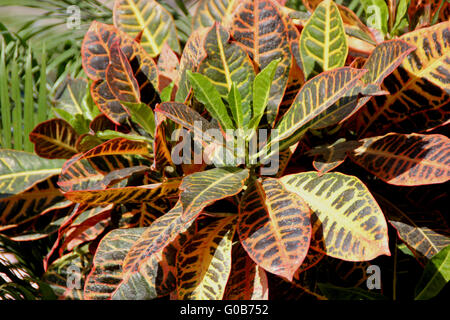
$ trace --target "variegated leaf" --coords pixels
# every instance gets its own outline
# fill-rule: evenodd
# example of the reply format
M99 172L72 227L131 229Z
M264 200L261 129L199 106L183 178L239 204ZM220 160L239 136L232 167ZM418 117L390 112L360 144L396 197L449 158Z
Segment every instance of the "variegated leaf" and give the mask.
M237 215L222 218L212 222L197 231L195 235L185 243L178 253L177 258L177 298L185 300L221 300L225 292L225 287L230 274L231 268L232 242L236 225Z
M236 8L233 19L231 30L231 35L236 41L240 43L257 66L261 70L268 66L270 62L276 59L280 59L270 91L270 96L266 111L267 123L272 125L277 115L279 106L285 91L286 87L292 60L292 55L290 50L289 31L285 21L284 16L277 4L270 0L245 0Z
M172 81L174 84L178 84L180 75L179 71L180 63L177 55L172 50L167 43L164 43L163 47L162 47L160 56L159 56L157 65L159 76L159 92L162 92Z
M333 124L337 119L334 115L339 111L334 107L329 108L354 85L365 72L364 70L360 70L344 67L323 73L310 80L305 84L297 95L292 105L277 125L278 132L272 136L270 142L263 151L268 154L267 159L272 155L266 151L271 150L271 146L279 143L281 151L295 143L305 134L308 129L317 126L325 126Z
M120 42L116 41L110 48L110 52L109 56L110 62L106 69L105 76L106 74L106 81L109 88L119 102L124 102L139 103L141 99L140 94L139 86L135 77L134 77L132 68L125 55L120 48Z
M64 160L54 159L44 159L34 154L22 151L8 150L2 150L0 157L0 197L7 197L21 192L33 186L33 185L50 177L59 174L64 163Z
M230 41L230 35L227 30L216 23L209 31L206 36L205 43L206 58L200 63L198 71L212 82L222 97L226 99L234 82L241 96L244 119L244 123L248 123L251 119L252 85L255 76L254 69L252 62L242 47L234 42Z
M353 151L350 155L351 159L364 168L389 184L410 186L437 183L443 183L450 180L450 141L446 136L435 134L428 135L414 134L403 134L392 133L382 136L367 138L362 140L362 145Z
M312 220L314 238L317 243L311 243L312 247L333 257L349 261L364 261L371 260L382 254L390 255L388 244L387 225L385 218L374 198L363 184L355 177L337 173L328 173L321 176L314 172L306 172L297 174L288 175L279 179L288 191L296 193L301 196L313 211Z
M218 200L238 194L242 190L249 175L249 169L233 168L216 168L205 171L194 173L188 176L184 177L180 187L180 199L183 210L183 218L186 222L195 219L206 206L211 204Z
M259 267L248 255L242 246L239 242L234 244L232 250L232 265L230 274L225 291L224 300L268 300L268 282L266 273L263 268Z
M183 223L181 216L182 210L181 203L178 203L171 211L157 219L141 236L135 244L130 249L123 263L123 278L113 295L113 299L150 299L166 295L173 291L176 287L176 273L175 256L178 249L183 245L191 231L189 231L192 223Z
M91 88L91 94L96 104L101 112L111 120L114 124L119 125L124 124L126 120L129 116L129 112L125 106L118 101L116 97L113 93L108 85L107 81L103 80L98 80L93 82Z
M310 210L303 200L295 194L287 191L285 187L276 179L268 178L261 182L257 181L245 193L239 213L238 232L241 243L251 258L260 266L270 272L283 277L291 281L295 272L303 262L309 248L311 233Z
M400 39L417 48L406 57L400 67L385 79L381 88L389 91L391 95L374 97L369 101L366 107L357 114L357 131L360 137L370 136L374 133L381 134L394 131L399 133L422 132L444 124L448 121L450 110L449 64L450 46L448 38L449 30L449 24L445 22L431 27L418 30L403 35Z
M105 79L105 72L109 62L109 51L112 44L116 41L120 39L120 35L116 31L117 29L113 26L94 21L85 35L81 49L83 69L90 79L97 80Z
M123 155L131 155L150 156L147 144L143 142L133 141L122 138L117 138L108 141L94 148L83 154L80 154L68 160L64 165L59 179L58 184L63 192L68 192L86 189L100 182L100 184L96 187L101 189L105 187L102 182L107 174L113 171L143 165L145 161L134 159L126 159ZM113 179L107 179L109 183ZM120 178L125 178L122 174Z
M176 96L176 102L184 102L189 95L190 87L187 77L187 70L194 72L198 71L198 67L200 63L206 56L206 52L204 48L204 42L206 35L208 29L200 29L193 32L189 38L184 48L180 61L180 78L178 84L178 90Z
M160 201L156 201L151 203L133 203L124 205L121 214L121 218L119 224L119 228L130 228L147 227L151 225L156 219L164 214L170 210L170 207L168 207L167 201Z
M302 62L303 70L307 79L311 78L321 72L344 66L348 51L348 45L341 16L337 7L332 0L324 0L318 6L301 33L300 40L300 53Z
M164 43L167 42L172 49L176 52L180 52L180 48L175 25L173 18L169 12L155 0L119 0L115 2L113 14L114 25L134 38L142 31L141 39L140 43L152 57L158 56Z
M71 213L75 205L68 200L57 203L43 210L36 210L36 215L31 215L29 210L27 214L29 217L17 224L11 225L6 224L0 227L0 232L8 237L12 240L17 241L32 241L48 237L50 235L56 233L61 223L63 218Z
M372 52L361 68L369 71L361 77L359 82L340 99L336 104L336 109L340 111L338 116L340 123L349 118L365 105L373 95L382 95L377 91L382 91L381 87L382 81L399 66L407 55L416 48L402 40L394 39L379 43ZM357 67L356 63L351 66Z
M311 268L312 268L318 264L325 256L324 252L319 252L315 250L311 247L308 252L303 262L300 266L296 271L294 275L294 279L298 281L301 277L301 273L306 271Z
M92 258L85 247L77 252L69 253L55 261L52 264L44 274L43 277L43 281L49 284L52 289L57 296L59 300L82 300L85 298L83 294L83 289L86 279L86 273L88 270L89 262ZM75 277L72 274L77 273Z
M0 230L9 225L16 225L35 217L45 210L59 202L63 201L64 197L56 184L56 177L52 177L35 184L24 191L9 197L0 198Z
M134 228L132 229L120 229L114 230L109 233L103 238L98 247L93 262L93 268L87 277L84 289L84 298L90 300L103 300L110 299L112 294L122 279L122 264L128 252L132 246L147 228Z
M223 26L228 24L233 12L239 3L239 1L235 0L200 0L193 18L193 30L198 30L198 29L212 26L216 22L220 22Z
M30 134L30 140L34 143L36 154L44 158L53 159L57 158L62 159L67 159L78 153L76 147L76 142L79 136L69 123L61 119L53 119L43 122L36 126Z
M97 207L84 211L79 217L73 221L72 225L66 233L62 242L59 248L59 253L62 254L67 248L67 251L72 251L76 247L86 242L95 240L105 229L107 226L113 210L113 205L108 205L104 207Z

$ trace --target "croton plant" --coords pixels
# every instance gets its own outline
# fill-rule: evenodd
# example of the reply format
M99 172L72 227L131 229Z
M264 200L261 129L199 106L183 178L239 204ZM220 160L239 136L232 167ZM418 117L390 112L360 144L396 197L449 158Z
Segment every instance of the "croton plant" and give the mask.
M447 193L450 174L450 142L447 133L450 109L450 27L447 4L430 0L433 9L440 6L432 23L411 23L402 29L396 17L407 19L404 1L390 1L386 17L392 32L362 23L364 19L345 6L329 1L304 1L307 11L299 12L285 6L286 1L264 0L200 0L193 15L192 32L186 44L178 39L175 19L155 0L116 0L112 26L93 21L84 38L81 53L85 79L67 79L55 96L54 119L41 123L29 134L36 153L0 150L0 233L15 241L51 240L53 246L43 260L44 278L62 299L202 299L395 298L395 271L401 259L412 259L425 274L418 283L415 277L410 298L433 298L449 279L449 238ZM382 287L369 292L366 282L370 265L381 265ZM74 268L81 273L80 286L71 286L67 280ZM421 7L414 0L407 11L411 18Z

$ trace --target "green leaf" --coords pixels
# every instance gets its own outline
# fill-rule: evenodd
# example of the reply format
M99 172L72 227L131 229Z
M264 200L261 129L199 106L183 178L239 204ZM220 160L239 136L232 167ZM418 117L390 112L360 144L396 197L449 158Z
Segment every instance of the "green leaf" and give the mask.
M171 14L162 6L157 1L151 0L119 0L115 2L113 18L115 27L127 33L134 38L142 31L142 35L141 46L153 57L158 56L161 51L163 45L166 41L175 52L180 53L180 46L174 20Z
M416 288L415 295L416 293L415 300L423 300L430 299L436 296L449 281L450 279L450 245L443 249L433 257L425 267L423 274Z
M11 108L8 90L8 77L6 65L6 51L5 44L2 40L1 56L0 61L0 102L1 120L2 136L1 143L2 147L7 148L11 148L11 114L10 112Z
M233 168L215 168L210 170L199 172L189 175L184 178L180 187L181 192L180 197L183 209L183 217L184 221L191 221L200 213L202 209L208 205L213 203L218 200L238 194L242 190L249 175L249 169Z
M176 293L179 300L221 300L225 292L226 285L231 271L232 244L236 226L236 215L226 217L212 222L207 227L200 230L182 246L177 255L177 271L178 277Z
M255 78L253 84L253 117L248 128L253 129L257 127L261 119L264 114L269 98L272 82L274 78L277 67L281 60L282 59L277 59L270 62Z
M0 197L11 195L24 191L36 183L40 181L44 180L53 175L57 175L61 172L61 168L65 161L54 159L55 160L44 159L34 154L22 151L4 150L0 150Z
M343 67L322 73L305 83L297 95L292 105L277 125L278 133L272 134L270 142L257 156L264 154L266 159L270 158L277 150L272 150L272 146L280 145L279 150L283 150L295 143L305 134L308 129L320 123L331 125L338 119L332 114L337 112L336 108L330 108L334 103L354 86L366 70L360 70L347 67Z
M217 24L209 30L206 36L204 47L207 55L202 61L199 67L198 72L208 78L216 88L222 98L226 98L231 88L233 82L239 91L242 103L244 122L248 123L251 117L252 85L255 77L255 73L253 64L247 53L238 43L230 41L230 36L229 32L218 24Z
M24 134L27 138L35 126L34 115L33 87L32 61L31 46L28 51L27 57L25 65L25 73L24 96ZM24 141L24 149L27 151L32 152L33 146L30 140L25 138Z
M314 213L311 219L313 228L313 233L311 246L316 250L336 258L348 261L369 261L380 255L390 255L388 243L387 224L383 213L375 200L365 185L357 177L336 173L327 173L320 176L315 172L305 172L284 176L280 180L287 190L297 194L307 203Z
M327 283L318 283L319 289L327 298L335 300L386 300L387 298L382 295L378 293L356 287L357 288L347 288L335 286L331 284Z
M46 90L47 80L46 72L47 64L47 54L45 50L45 42L44 44L41 56L41 63L39 72L40 72L39 88L38 105L37 119L37 123L41 123L47 119L47 88Z
M243 128L244 123L242 106L242 102L241 95L234 82L233 81L230 91L228 95L228 100L229 106L233 116L233 119L238 129Z
M126 106L130 114L132 121L138 124L148 133L153 137L155 136L155 127L156 129L155 122L154 113L152 109L146 104L142 103L134 103L120 102Z
M300 37L300 52L305 78L308 79L324 71L331 70L338 67L343 67L345 63L348 51L348 46L343 23L339 10L332 0L325 0L319 4L303 30Z
M103 130L105 131L100 131L96 133L97 137L102 139L109 140L117 138L124 138L128 140L135 141L139 141L148 142L152 143L153 141L143 136L132 134L127 134L120 132L112 130Z
M171 101L171 98L173 90L175 86L175 84L176 83L172 82L161 91L160 96L162 102L167 102Z
M411 0L401 0L398 4L395 21L395 23L391 31L390 32L391 35L397 35L400 31L400 29L408 25L408 19L406 15L410 1Z
M233 129L233 123L227 112L227 108L223 102L221 97L215 86L213 85L209 79L201 74L188 71L188 77L191 84L194 90L195 97L202 103L204 104L206 108L213 118L219 121L223 129Z
M99 245L93 260L93 268L91 272L87 277L84 293L85 299L92 300L99 300L110 299L113 293L122 279L122 265L125 258L130 249L147 228L132 228L130 229L117 229L110 232L103 238Z
M368 27L374 28L380 31L385 36L388 32L388 28L389 10L387 5L384 0L366 0L364 2L366 15L367 19L366 19Z

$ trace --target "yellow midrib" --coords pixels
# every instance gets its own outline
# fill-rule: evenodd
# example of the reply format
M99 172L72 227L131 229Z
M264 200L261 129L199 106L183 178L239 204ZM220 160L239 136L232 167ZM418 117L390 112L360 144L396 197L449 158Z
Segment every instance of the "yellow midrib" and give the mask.
M224 49L221 37L219 28L216 28L216 35L218 43L220 55L224 68L225 76L227 84L227 88L229 92L230 91L232 84L231 76L230 71L228 66L226 57L224 51Z
M61 140L54 139L47 136L40 134L38 134L36 135L40 137L39 138L49 142L53 144L61 147L68 150L73 152L74 153L78 153L78 151L73 147L68 144L63 143Z
M327 215L330 222L336 222L338 226L345 226L347 230L351 230L353 235L357 234L359 239L363 239L369 242L373 242L377 240L367 237L368 233L366 232L361 232L361 230L355 226L360 225L361 221L353 221L354 216L346 216L338 213L343 213L347 209L353 204L353 201L349 201L338 210L332 209L337 213L333 215ZM330 212L331 206L328 206L326 201L321 197L315 197L310 195L314 191L308 192L300 192L304 189L298 189L286 183L286 181L280 180L288 191L293 192L300 196L312 209L320 214L326 214L326 212ZM337 194L345 190L343 186L333 194ZM323 184L319 184L313 188L319 190L322 185ZM373 208L370 203L366 202L366 206L367 205ZM361 196L360 199L364 199ZM367 219L363 220L366 221Z
M184 211L183 214L186 212L190 211L192 208L196 203L199 198L206 193L208 193L210 189L221 183L231 177L237 173L241 173L239 172L234 172L236 173L231 173L226 175L221 178L218 179L220 180L215 181L200 192L199 192L197 196L193 198L191 202ZM245 180L246 179L242 180L245 181Z
M80 114L83 114L83 112L75 97L75 95L73 93L72 89L70 85L68 85L68 90L71 98Z
M53 173L59 173L61 170L61 168L57 168L55 169L35 170L30 171L26 171L8 174L4 175L0 175L0 181L21 176L36 175L40 174Z
M200 255L199 262L202 277L202 281L198 281L199 285L192 291L195 300L204 299L208 299L208 296L203 297L203 293L205 285L210 284L208 281L204 281L205 278L208 279L207 276L209 267L212 265L212 261L215 260L220 261L213 255L207 254L209 255ZM202 243L207 244L207 248L201 248L207 250L210 244L213 243L214 239L225 226L229 224L229 220L235 217L229 217L228 218L224 218L221 222L217 227L216 232L209 232L207 236ZM231 242L229 238L225 235L222 240L229 242ZM230 230L227 232L232 232L233 236L235 232L235 227L234 230ZM220 244L215 247L215 253L217 250ZM221 274L221 271L216 273Z
M145 24L145 22L141 14L141 13L135 4L133 0L127 0L127 2L132 11L136 18L139 24L143 29L145 35L148 40L153 52L158 53L159 49L152 36L147 28Z
M136 85L138 85L136 80L131 78L132 75L130 73L126 72L125 73L127 78L132 88L133 94L135 98L136 98L138 103L141 102L140 97L141 99L140 94L139 87L136 88ZM119 52L120 60L124 70L126 70L126 63L127 63L125 55L123 53L119 47ZM132 81L135 80L135 82Z
M324 64L323 68L326 72L329 68L329 46L330 38L329 40L330 35L329 33L330 25L330 21L331 1L329 0L325 0L326 2L324 6L325 6L325 35L324 54L323 56Z

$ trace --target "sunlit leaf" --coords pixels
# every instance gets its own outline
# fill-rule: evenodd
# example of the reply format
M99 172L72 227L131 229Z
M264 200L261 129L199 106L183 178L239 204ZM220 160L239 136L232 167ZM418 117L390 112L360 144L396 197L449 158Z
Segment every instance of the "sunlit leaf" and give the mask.
M327 71L339 67L343 67L348 53L348 45L341 16L337 7L332 0L325 0L320 3L304 28L300 37L300 51L304 73L306 78L310 78L323 71Z
M294 274L305 258L309 247L311 234L310 210L304 201L297 195L288 191L278 180L269 178L261 182L256 181L244 196L239 214L238 233L242 245L252 259L260 266L270 272L283 277L291 281Z
M429 299L437 295L450 280L450 244L433 257L430 261L425 267L424 272L416 288L415 300L422 300Z
M122 278L122 263L131 247L139 238L146 228L134 228L132 229L117 229L110 232L103 238L98 247L93 262L93 268L86 280L84 291L84 298L90 300L99 300L110 299L112 294Z
M196 30L200 28L208 27L212 26L216 22L220 22L224 25L228 24L226 20L231 18L232 13L239 3L239 1L235 0L200 0L197 8L193 18L193 29Z
M219 219L210 223L201 229L190 239L186 242L177 255L177 298L185 300L221 300L225 292L225 287L230 274L231 268L232 243L236 225L237 215Z
M86 279L87 266L91 257L86 248L84 248L78 252L68 253L52 263L52 264L48 269L43 276L43 280L50 285L53 290L60 300L82 300L85 298L83 294L83 289Z
M244 117L244 123L248 123L251 116L250 108L252 99L252 84L255 77L254 68L252 62L243 48L237 43L231 41L229 32L221 26L216 24L208 32L205 39L205 49L207 56L200 64L198 71L210 80L223 98L227 97L233 83L235 84L241 96L241 99Z
M381 88L390 92L388 96L373 97L357 116L357 131L360 137L370 136L375 132L379 135L394 131L400 133L422 132L447 123L450 112L449 108L450 102L450 88L447 80L449 67L447 62L450 52L448 41L449 23L441 23L434 26L414 31L403 35L400 39L418 48L406 57L400 67L385 79Z
M200 63L206 56L206 52L204 48L204 41L208 29L200 29L193 32L189 38L184 48L180 61L180 66L179 70L180 74L180 78L178 84L178 90L176 96L176 102L184 102L188 96L190 89L190 85L188 81L187 75L187 71L197 72Z
M363 144L351 153L351 159L384 181L390 184L412 186L425 184L442 183L450 180L450 167L449 163L450 153L450 141L446 136L440 135L401 134L391 133L384 136L373 137L362 140Z
M297 174L288 175L279 179L288 191L296 193L301 196L313 211L312 220L313 232L316 243L310 244L314 248L336 258L349 261L364 261L371 260L382 254L390 255L388 244L387 225L384 215L373 197L358 178L338 173L328 173L321 176L314 172L305 172Z
M145 164L145 161L128 159L122 156L129 155L137 155L151 157L147 147L147 143L138 141L133 141L122 138L117 138L108 141L94 148L83 154L76 155L65 163L59 179L58 184L63 192L91 189L95 184L99 184L93 189L101 189L105 187L105 182L110 183L114 177L107 178L107 181L102 182L107 174L114 171L142 165Z
M209 170L192 174L184 178L180 187L181 192L180 199L183 210L183 219L188 222L196 218L203 208L216 201L239 193L242 189L249 175L249 169L233 168L215 168Z
M272 124L276 117L286 87L292 59L288 34L288 28L285 22L284 16L281 12L279 6L275 3L269 0L246 0L241 2L235 11L232 22L231 33L232 37L241 44L251 58L261 71L272 61L279 58L280 59L271 88L267 109L267 123Z
M125 55L120 48L120 43L118 41L111 45L109 57L110 57L110 62L105 73L108 86L115 97L121 102L126 102L137 103L141 100L139 87L130 65Z
M141 236L130 249L123 263L123 279L120 283L113 297L115 299L150 299L169 294L176 288L176 266L173 257L178 249L184 244L187 238L185 233L190 234L190 227L192 222L184 223L181 218L182 210L181 203L177 203L171 211L157 219Z
M22 151L2 150L0 158L0 197L6 197L24 191L35 184L61 172L61 168L64 163L64 160L54 159L51 160L42 158L34 154Z
M163 45L166 41L175 52L180 52L180 46L178 40L175 24L172 16L167 10L156 1L152 0L120 0L115 2L113 14L114 25L134 38L143 30L142 37L140 43L152 57L158 56L161 51Z

